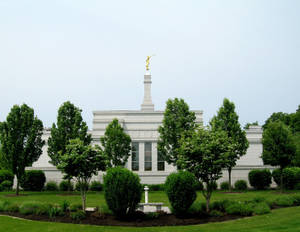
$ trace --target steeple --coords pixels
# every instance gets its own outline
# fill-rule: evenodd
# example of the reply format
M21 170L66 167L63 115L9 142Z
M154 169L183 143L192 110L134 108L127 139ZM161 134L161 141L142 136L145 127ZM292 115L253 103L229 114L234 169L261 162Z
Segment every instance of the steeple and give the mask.
M152 83L151 79L151 75L149 71L148 70L144 76L144 98L143 102L141 106L141 110L144 111L154 111L154 104L152 104L151 91L151 83Z

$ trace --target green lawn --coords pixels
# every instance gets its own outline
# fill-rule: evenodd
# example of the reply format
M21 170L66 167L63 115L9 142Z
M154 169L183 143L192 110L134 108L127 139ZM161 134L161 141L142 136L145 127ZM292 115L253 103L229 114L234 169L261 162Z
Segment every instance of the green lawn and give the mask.
M5 216L0 216L0 231L11 232L17 231L28 232L61 232L59 231L68 232L95 232L99 231L104 232L112 231L110 232L134 231L177 232L191 232L195 231L206 232L240 232L244 231L249 232L296 232L300 231L300 207L292 207L290 208L286 208L274 210L270 214L259 216L255 216L238 220L219 223L213 223L189 226L165 227L155 227L141 228L123 227L101 226L80 225L72 224L54 223L34 221L12 218Z
M6 196L13 193L0 192L0 200L8 200L20 204L25 201L35 201L49 203L60 203L66 200L71 203L81 203L81 199L79 194L70 196L62 195L63 192L21 192L21 194L26 194L26 196L12 197ZM273 199L279 197L278 191L272 190L266 191L248 191L244 193L230 194L225 193L221 191L217 191L213 193L212 200L213 201L225 199L231 199L243 201L251 199L258 196L263 197L267 199ZM98 206L105 205L104 192L90 192L87 196L87 206ZM170 205L165 192L157 191L159 192L149 192L149 202L164 202L168 206ZM201 192L198 192L197 200L204 202L204 199ZM295 193L300 193L300 191L290 191L286 193L292 194ZM143 202L144 198L143 196L142 200Z

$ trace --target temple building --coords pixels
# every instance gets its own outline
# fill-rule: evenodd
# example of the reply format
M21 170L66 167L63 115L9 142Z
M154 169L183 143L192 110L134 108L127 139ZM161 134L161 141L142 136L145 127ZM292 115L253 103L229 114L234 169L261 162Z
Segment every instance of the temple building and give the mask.
M132 154L129 158L126 167L135 172L140 176L142 183L163 183L168 175L177 169L173 166L167 164L160 155L157 149L157 142L159 138L158 128L162 123L164 111L156 111L152 102L151 93L151 74L147 71L144 77L144 98L140 110L120 110L98 111L93 111L93 129L88 133L91 133L94 144L100 144L100 137L104 135L106 127L113 119L117 118L127 134L129 134L132 140ZM241 158L232 172L232 183L239 179L247 180L249 171L254 168L264 168L261 158L262 148L261 137L262 139L262 130L260 126L251 126L250 129L246 130L249 147L246 155ZM50 130L46 129L43 135L46 144L43 148L43 153L38 161L33 164L29 169L36 169L43 170L46 175L47 181L53 180L58 182L61 181L62 173L49 163L50 159L47 154L47 140L50 135ZM203 111L194 111L196 116L196 122L203 126ZM222 179L218 180L221 182L227 180L227 172L224 170ZM102 180L103 172L93 178L95 179Z

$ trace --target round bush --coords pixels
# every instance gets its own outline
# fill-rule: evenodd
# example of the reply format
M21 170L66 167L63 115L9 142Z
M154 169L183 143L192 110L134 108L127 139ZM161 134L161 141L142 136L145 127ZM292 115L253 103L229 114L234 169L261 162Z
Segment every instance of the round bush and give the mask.
M48 191L58 191L58 186L56 182L54 181L50 181L46 183L45 190Z
M100 181L92 181L90 186L90 190L93 191L102 191L103 190L103 186Z
M236 190L243 191L247 190L247 182L244 180L237 180L234 185L234 186Z
M220 184L221 191L222 190L229 190L229 182L227 181L223 182Z
M72 182L70 181L64 180L60 182L59 186L59 190L62 191L73 191L74 187Z
M294 189L296 185L296 184L300 183L300 168L298 167L290 167L292 168L287 168L283 169L282 176L283 174L283 187L287 189Z
M1 183L1 184L3 191L8 191L12 190L13 184L13 182L8 180L6 180Z
M8 180L9 181L13 182L14 181L14 177L13 173L7 170L0 170L0 184L4 181Z
M260 215L270 213L271 211L270 207L269 206L266 202L259 202L261 203L257 203L254 207L254 212L256 215Z
M197 184L195 176L191 173L186 171L178 171L180 172L170 174L167 178L165 184L165 190L166 192L174 213L176 215L182 215L186 213L195 200L197 196L196 193L196 184Z
M256 189L260 190L265 189L269 187L271 183L271 173L269 169L253 169L255 170L251 170L248 175L250 185L252 186Z
M26 191L43 191L41 190L45 187L44 186L46 179L44 172L40 170L28 170L30 171L25 171L25 175L24 176L20 182L21 187Z
M142 186L140 183L140 179L137 174L135 174L127 169L119 167L115 167L108 170L106 175L104 177L104 183L105 189L104 187L105 192L104 194L106 202L109 208L115 216L120 217L124 217L133 213L137 207L137 206L141 199L142 193Z

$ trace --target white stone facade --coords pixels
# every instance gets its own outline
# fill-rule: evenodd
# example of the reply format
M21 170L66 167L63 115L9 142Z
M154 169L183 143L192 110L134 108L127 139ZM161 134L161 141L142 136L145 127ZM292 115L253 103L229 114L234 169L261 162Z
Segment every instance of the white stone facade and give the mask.
M142 183L154 184L155 183L163 183L168 175L177 168L162 161L157 151L157 142L159 137L158 128L162 123L164 111L155 111L151 96L151 76L148 72L144 77L144 100L140 110L134 111L121 110L113 111L94 111L93 126L91 133L94 144L100 144L100 137L104 135L106 127L114 118L118 119L125 132L131 136L133 148L133 155L129 157L126 167L135 172L140 176ZM262 130L260 126L251 126L249 130L246 130L249 147L246 155L241 158L232 172L232 183L239 179L248 180L248 172L254 168L265 168L260 157L262 153L262 145L261 141L262 135ZM54 166L49 163L50 159L47 154L48 145L47 141L50 135L50 130L46 129L43 135L43 139L47 142L43 148L43 153L38 161L33 164L29 169L38 169L44 171L48 181L53 180L58 182L61 181L62 175ZM203 124L203 111L194 111L196 116L196 122L201 125ZM224 169L223 176L219 181L220 182L227 180L227 173ZM102 180L103 172L93 178L95 179Z

